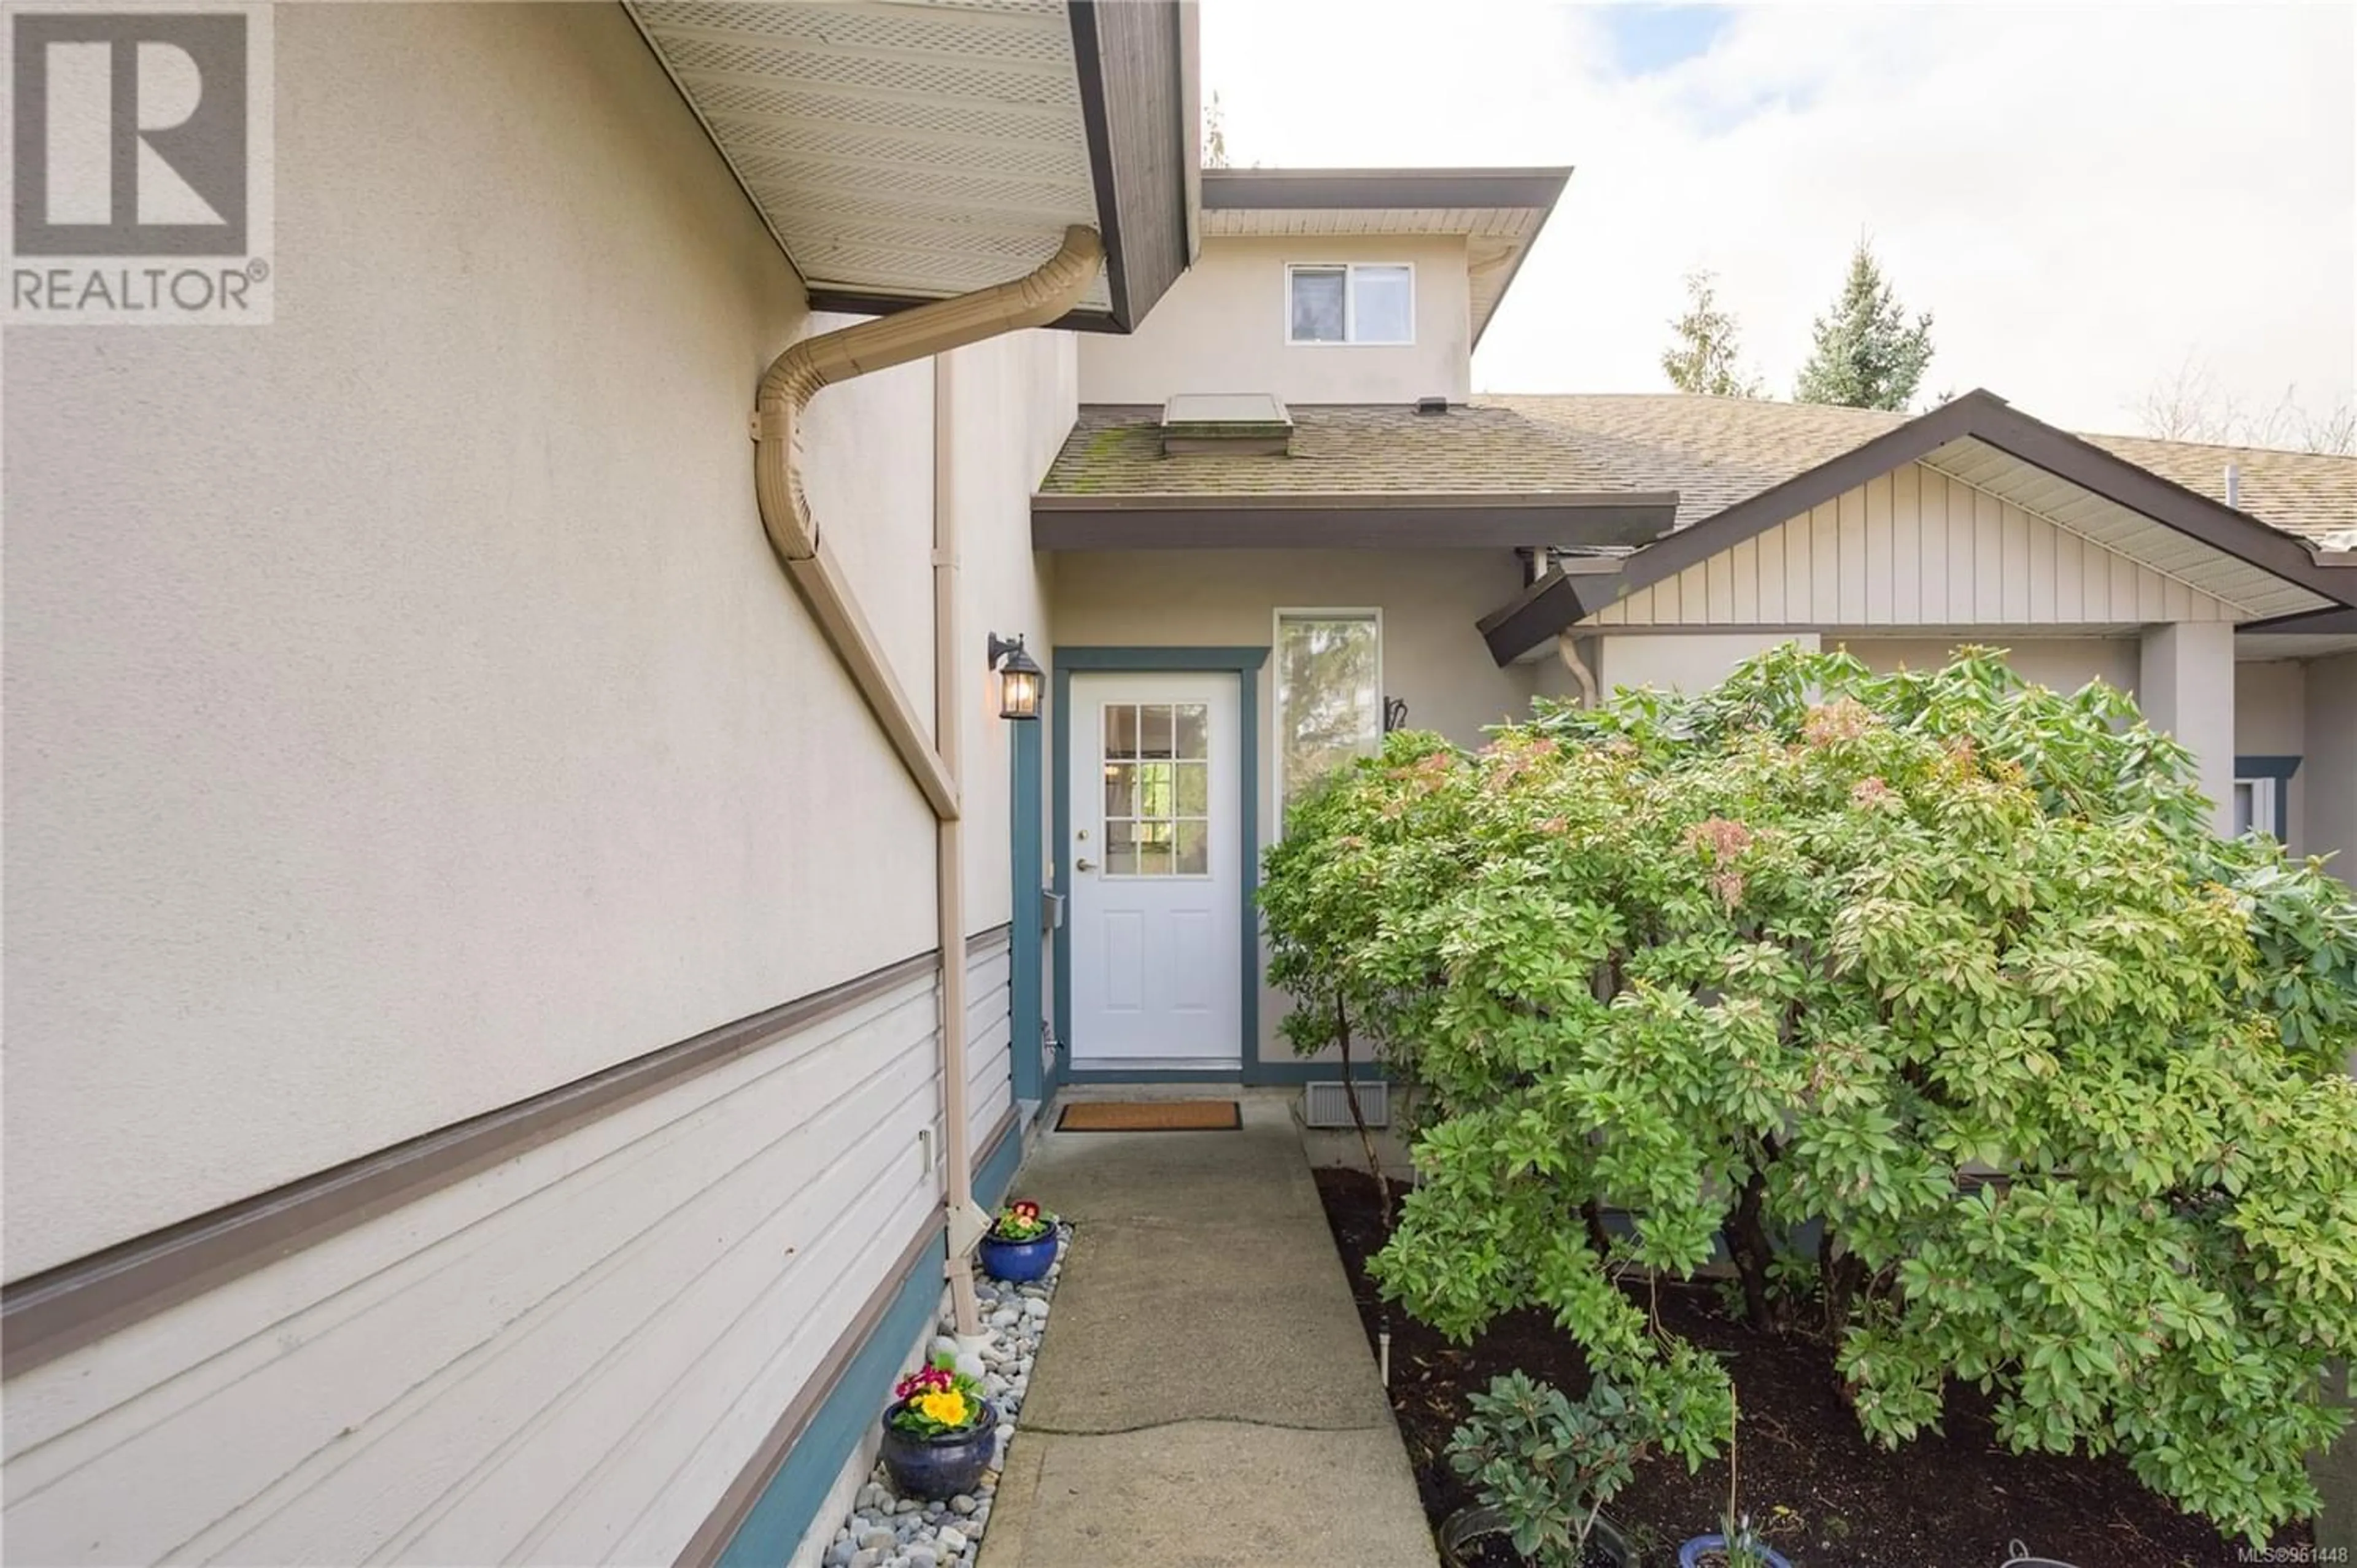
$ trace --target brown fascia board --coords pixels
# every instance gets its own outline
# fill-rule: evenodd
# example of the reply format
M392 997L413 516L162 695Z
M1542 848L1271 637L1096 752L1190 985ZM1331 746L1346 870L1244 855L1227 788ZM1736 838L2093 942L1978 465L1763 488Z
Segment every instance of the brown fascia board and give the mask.
M1089 155L1099 232L1104 250L1114 330L1130 332L1190 263L1190 170L1198 161L1197 129L1188 107L1194 100L1188 30L1192 18L1178 0L1068 0L1067 11L1076 62L1076 82Z
M1497 663L1503 668L1527 650L1608 606L1617 595L1618 574L1568 574L1557 567L1539 577L1513 600L1481 618L1477 624Z
M1978 388L1837 456L1639 550L1609 582L1610 602L1668 578L1878 477L1963 438L1976 439L2228 554L2342 605L2357 605L2357 573L2319 565L2306 543L2016 410L1991 392ZM1580 595L1548 596L1542 610L1525 604L1543 584L1481 621L1494 660L1501 666L1604 605L1580 605ZM1553 617L1576 609L1579 615L1558 622Z
M1044 552L1189 549L1360 548L1501 548L1570 545L1638 545L1662 537L1675 518L1675 492L1593 494L1201 496L1185 495L1034 495L1032 501L1032 548Z
M1573 171L1569 166L1425 169L1205 169L1201 177L1201 203L1206 210L1407 209L1553 209Z
M2238 635L2357 635L2357 608L2337 607L2326 609L2299 612L2242 625L2236 628ZM2357 571L2351 568L2330 568L2335 570L2352 570L2352 575L2357 575Z
M944 295L870 294L822 285L810 286L805 293L808 306L812 311L880 317L954 296ZM1132 330L1105 310L1092 309L1072 311L1048 325L1045 329L1120 335Z

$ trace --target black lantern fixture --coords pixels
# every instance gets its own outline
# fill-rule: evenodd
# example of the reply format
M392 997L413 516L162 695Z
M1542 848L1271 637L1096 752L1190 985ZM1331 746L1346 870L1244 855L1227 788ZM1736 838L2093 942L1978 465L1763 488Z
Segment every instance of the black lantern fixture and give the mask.
M1008 639L991 633L988 639L987 666L998 671L1001 717L1011 720L1036 720L1039 716L1042 671L1026 651L1022 636Z

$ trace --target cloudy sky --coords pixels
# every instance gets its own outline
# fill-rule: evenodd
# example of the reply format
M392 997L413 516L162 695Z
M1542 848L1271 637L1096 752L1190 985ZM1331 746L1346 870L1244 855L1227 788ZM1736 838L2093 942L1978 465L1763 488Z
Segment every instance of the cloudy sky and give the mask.
M1986 385L2034 414L2082 430L2136 430L2139 398L2188 367L2244 403L2274 404L2290 388L2313 410L2357 396L2357 9L2345 5L1566 6L1504 0L1395 4L1382 0L1203 0L1203 82L1220 94L1232 162L1282 166L1574 165L1571 185L1476 355L1477 390L1666 391L1658 363L1688 270L1708 268L1742 326L1745 358L1784 396L1859 233L1868 233L1904 305L1937 317L1925 395Z

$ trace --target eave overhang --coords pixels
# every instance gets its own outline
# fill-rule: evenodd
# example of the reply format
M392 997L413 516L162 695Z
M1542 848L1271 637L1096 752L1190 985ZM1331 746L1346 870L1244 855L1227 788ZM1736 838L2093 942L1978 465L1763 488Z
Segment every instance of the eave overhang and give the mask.
M1318 235L1422 234L1463 235L1467 242L1473 339L1477 345L1558 201L1572 171L1568 166L1416 169L1209 169L1202 173L1201 203L1206 231L1215 235L1283 235L1298 241Z
M1192 260L1196 8L1190 0L1008 0L988 7L856 0L820 4L802 0L625 0L634 21L802 280L813 309L877 316L957 295L1026 272L1054 253L1070 223L1096 229L1107 252L1104 277L1055 328L1129 332Z
M1032 499L1032 547L1047 552L1199 549L1417 549L1634 546L1663 537L1674 520L1677 499L1674 492L1643 493L1427 496L1397 494L1232 497L1185 495L1035 495Z
M1478 623L1496 662L1502 667L1617 599L1667 579L1896 467L1971 447L1993 448L2286 585L2302 611L2357 604L2357 570L2322 564L2312 546L2021 413L1991 392L1977 389L1837 456L1641 549L1608 575L1579 578L1554 571Z

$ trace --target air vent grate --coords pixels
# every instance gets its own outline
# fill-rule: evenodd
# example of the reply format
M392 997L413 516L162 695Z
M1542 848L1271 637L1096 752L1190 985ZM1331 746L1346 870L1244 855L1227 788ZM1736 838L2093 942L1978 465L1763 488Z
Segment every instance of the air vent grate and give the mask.
M1343 1081L1312 1081L1305 1086L1304 1122L1309 1128L1347 1129L1354 1127L1348 1091ZM1361 1112L1368 1127L1386 1127L1390 1124L1389 1084L1377 1081L1360 1081L1356 1085Z

